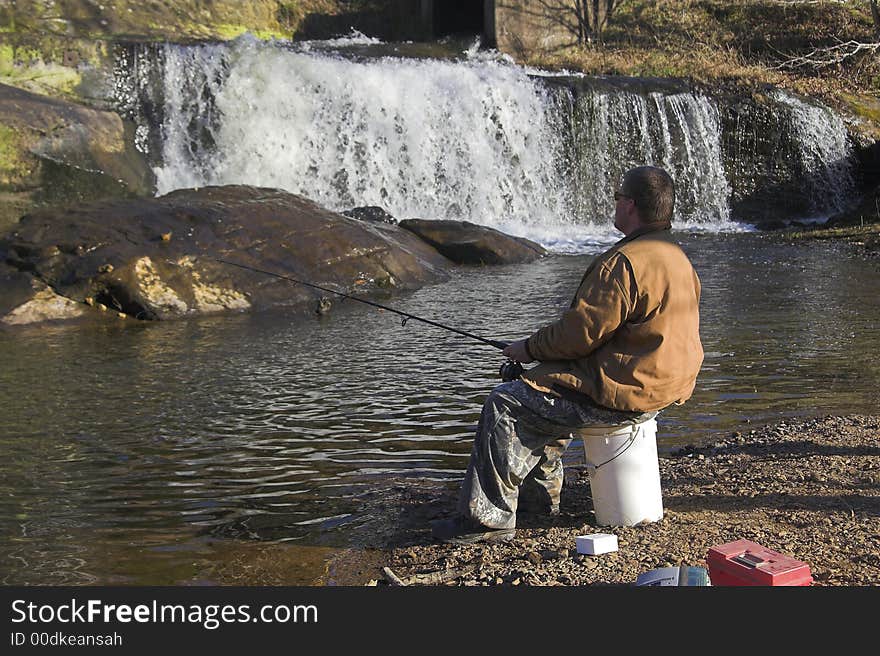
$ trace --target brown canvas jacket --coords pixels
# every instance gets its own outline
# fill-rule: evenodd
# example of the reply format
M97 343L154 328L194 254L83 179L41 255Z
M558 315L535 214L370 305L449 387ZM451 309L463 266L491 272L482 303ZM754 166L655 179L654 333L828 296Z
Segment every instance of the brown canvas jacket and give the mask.
M535 332L527 341L528 352L541 364L523 373L523 379L537 389L548 392L558 385L584 394L600 405L618 410L643 411L658 410L673 403L682 403L692 395L703 358L699 329L700 281L689 260L665 226L643 228L624 238L596 259L587 270L569 308L558 321Z

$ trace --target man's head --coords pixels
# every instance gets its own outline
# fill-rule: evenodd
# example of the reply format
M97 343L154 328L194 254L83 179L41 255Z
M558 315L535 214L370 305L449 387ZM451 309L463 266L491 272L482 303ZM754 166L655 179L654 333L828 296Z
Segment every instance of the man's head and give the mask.
M670 224L672 219L675 197L674 183L668 173L662 169L650 166L642 166L630 170L625 173L619 189L615 194L615 227L627 236L639 228L651 225L666 226Z

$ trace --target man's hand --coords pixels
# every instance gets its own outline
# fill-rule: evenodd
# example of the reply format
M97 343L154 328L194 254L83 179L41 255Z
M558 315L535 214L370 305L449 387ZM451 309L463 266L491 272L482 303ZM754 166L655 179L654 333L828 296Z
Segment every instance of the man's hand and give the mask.
M510 344L502 351L503 355L512 360L525 364L535 361L530 356L526 347L526 339L522 339Z

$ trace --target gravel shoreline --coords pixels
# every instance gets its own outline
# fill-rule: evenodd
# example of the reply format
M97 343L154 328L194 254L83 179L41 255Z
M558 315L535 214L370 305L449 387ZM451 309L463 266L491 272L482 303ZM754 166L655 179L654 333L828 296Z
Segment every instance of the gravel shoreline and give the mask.
M639 574L661 567L687 565L704 567L709 547L744 538L808 563L816 586L874 586L880 581L880 415L829 416L796 422L783 422L742 433L734 433L710 445L686 447L659 459L665 516L659 522L633 527L604 528L595 526L587 472L581 465L567 468L559 517L520 515L516 537L508 543L459 546L432 542L429 521L452 513L457 489L429 483L399 485L365 503L381 503L385 510L383 523L377 525L371 558L345 564L343 553L331 569L336 583L349 584L358 576L369 585L528 586L632 586ZM576 554L575 536L598 531L618 535L619 551L596 556Z

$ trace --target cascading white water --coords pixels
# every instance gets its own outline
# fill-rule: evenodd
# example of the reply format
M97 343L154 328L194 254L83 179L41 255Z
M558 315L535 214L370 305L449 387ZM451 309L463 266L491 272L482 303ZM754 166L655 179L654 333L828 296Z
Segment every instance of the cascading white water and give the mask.
M219 57L215 46L185 48L167 45L164 55L167 85L165 93L162 163L156 170L159 194L184 186L242 183L281 188L304 195L336 211L362 205L380 205L398 218L437 218L467 220L551 242L555 235L569 233L572 216L566 200L566 190L556 174L556 154L562 137L545 111L548 92L517 67L492 59L464 62L391 58L362 62L314 52L298 52L245 39ZM199 71L208 80L223 82L210 90L211 109L180 96L179 87L189 87L186 71ZM213 150L208 156L192 132L195 124L208 133Z
M740 227L730 221L727 200L730 190L724 173L720 123L717 110L705 96L689 93L664 94L657 92L642 94L620 90L594 90L578 98L576 112L579 124L576 131L575 161L579 188L580 214L589 218L613 215L613 206L608 190L615 188L624 172L630 168L644 164L660 166L669 171L677 182L676 226L693 229L734 230Z
M778 89L772 94L776 100L789 108L794 118L792 124L799 138L795 141L799 146L796 151L811 188L823 192L810 198L815 218L823 219L836 212L844 210L852 200L856 186L853 174L853 152L843 121L827 107L805 102Z
M126 93L145 96L161 118L160 134L139 132L145 148L152 147L160 195L178 188L222 184L247 184L280 188L299 193L337 211L365 205L380 205L397 218L465 219L538 241L556 251L577 251L614 241L612 194L625 170L640 164L656 164L669 170L677 182L676 226L715 231L748 229L730 218L730 187L725 172L721 122L715 102L700 93L587 83L576 95L567 85L549 84L546 75L514 65L505 57L468 51L461 60L342 56L331 48L359 42L354 38L316 47L243 38L229 44L188 46L168 45L144 51L130 67L139 72L123 85ZM815 119L818 109L785 96L803 133L805 167L839 184L849 163L845 154L846 131L836 124L824 129ZM121 105L141 103L127 98Z

